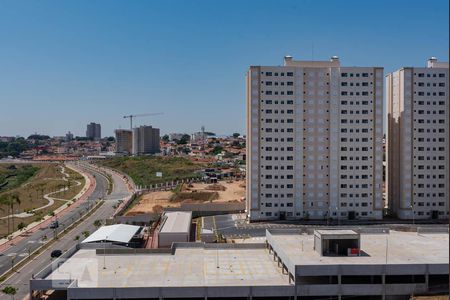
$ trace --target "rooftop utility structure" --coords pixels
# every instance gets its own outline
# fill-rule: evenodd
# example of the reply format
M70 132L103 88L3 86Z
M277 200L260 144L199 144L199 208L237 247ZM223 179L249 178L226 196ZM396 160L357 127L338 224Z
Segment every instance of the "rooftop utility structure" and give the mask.
M170 211L163 214L161 224L158 234L158 247L169 247L175 242L189 242L191 224L192 220L192 212L188 211Z
M322 256L360 256L360 234L352 230L314 230L314 249Z
M143 114L129 115L123 116L123 118L129 118L130 120L130 128L132 131L133 125L133 118L137 117L154 116L158 115L162 115L163 113L159 112L161 113L147 113Z

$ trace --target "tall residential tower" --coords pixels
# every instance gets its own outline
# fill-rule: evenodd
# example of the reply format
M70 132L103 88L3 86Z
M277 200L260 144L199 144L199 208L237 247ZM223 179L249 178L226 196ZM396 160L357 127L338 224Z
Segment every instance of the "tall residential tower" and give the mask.
M116 142L116 152L118 153L131 154L132 150L132 132L131 130L121 129L117 129L115 130Z
M93 122L91 122L91 123L87 125L86 133L86 137L92 139L96 140L100 140L101 138L101 125Z
M160 152L160 130L157 128L152 128L152 126L142 126L138 127L132 129L132 155L153 154Z
M449 63L439 62L433 57L428 60L427 67L406 67L387 75L386 79L388 112L387 153L387 191L389 206L398 217L404 219L427 219L448 218L449 214L449 92L448 84Z
M296 61L286 55L283 66L251 66L247 74L247 210L250 220L289 219L309 218L314 219L332 218L365 219L381 219L384 206L382 198L382 176L383 68L373 67L341 67L339 57L332 57L330 61Z

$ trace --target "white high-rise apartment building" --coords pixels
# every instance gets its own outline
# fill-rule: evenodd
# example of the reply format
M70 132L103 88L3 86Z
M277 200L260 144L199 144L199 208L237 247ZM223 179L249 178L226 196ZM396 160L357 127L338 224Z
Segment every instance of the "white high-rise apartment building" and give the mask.
M289 55L284 58L284 66L251 66L246 77L247 84L247 210L250 220L289 219L309 218L314 219L334 218L351 219L381 219L384 206L382 198L382 176L383 68L373 67L341 67L338 57L332 57L330 61L294 61Z
M448 218L449 214L449 103L449 62L439 62L433 57L428 60L427 67L406 67L387 75L386 79L388 112L387 191L389 206L398 217L404 219L427 219Z

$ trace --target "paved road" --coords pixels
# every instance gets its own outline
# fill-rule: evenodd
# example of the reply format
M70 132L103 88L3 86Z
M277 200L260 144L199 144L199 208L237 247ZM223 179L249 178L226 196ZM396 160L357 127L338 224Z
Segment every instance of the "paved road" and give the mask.
M311 222L306 222L302 223L298 222L271 222L247 223L245 219L245 214L228 214L224 215L220 215L207 217L204 218L204 228L215 229L227 238L238 238L261 237L265 237L266 229L302 229L316 227L327 226L327 223L323 221ZM347 222L344 224L338 224L341 226L352 226L356 227L360 226L368 228L387 228L401 230L413 229L414 230L419 227L426 228L446 227L448 224L430 224L424 221L413 225L410 221L395 220L395 223L391 220L387 220L383 222L368 222L365 224L360 224L356 222Z
M78 165L97 174L96 176L106 177L101 173L108 173L112 176L113 182L113 192L105 197L105 199L110 200L120 200L129 196L131 192L129 192L126 184L122 178L122 176L117 173L111 171L102 167L98 167L97 165L93 165L86 162L79 162Z
M120 177L112 173L114 184L113 192L105 197L105 203L92 215L82 223L59 240L48 249L35 258L23 268L1 284L0 289L4 286L13 286L19 288L16 299L22 299L29 294L29 280L33 274L37 273L50 263L50 252L56 249L66 250L76 244L75 237L78 236L82 237L82 232L87 231L92 232L96 229L93 224L95 220L104 219L111 217L114 211L114 207L120 199L129 194L126 186L122 181ZM22 259L28 255L28 248L35 249L41 245L41 239L44 234L49 237L53 236L53 230L49 229L45 229L23 240L0 255L0 273L10 268L11 264L11 257L17 257L16 261ZM94 175L97 183L96 188L92 195L72 213L68 213L59 219L60 229L67 226L80 217L79 212L88 209L89 205L93 205L96 200L105 196L108 186L107 178L89 167L88 172ZM1 300L10 298L0 293Z

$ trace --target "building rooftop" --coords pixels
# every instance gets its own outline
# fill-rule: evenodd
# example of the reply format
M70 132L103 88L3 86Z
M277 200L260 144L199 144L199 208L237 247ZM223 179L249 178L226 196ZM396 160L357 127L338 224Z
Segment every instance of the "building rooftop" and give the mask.
M163 222L159 233L185 233L190 231L191 222L192 218L192 212L174 211L176 212L166 212L163 217Z
M401 264L449 264L449 235L444 233L418 234L415 232L406 232L390 231L389 235L377 233L369 234L361 233L360 238L361 256L357 257L339 256L322 256L314 250L314 236L305 234L268 234L268 241L275 250L283 253L289 260L292 265L349 265L353 264L370 265Z
M352 230L315 230L315 233L317 233L322 236L333 235L331 236L340 235L358 235L358 233Z
M293 57L288 55L284 57L284 66L301 67L340 67L340 62L338 57L336 56L332 56L329 61L307 61L293 60Z
M249 249L233 248L220 249L210 248L197 248L177 248L173 255L163 253L106 255L105 263L106 269L103 269L103 255L96 255L96 250L86 249L81 249L51 273L46 279L60 280L65 279L76 279L78 287L162 287L205 286L254 286L289 285L288 275L282 275L282 269L278 267L276 263L265 248L253 248Z
M432 57L427 60L427 68L449 68L449 62L439 62L437 58L436 57Z

